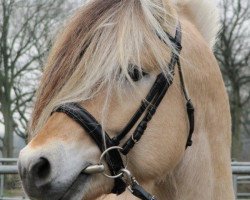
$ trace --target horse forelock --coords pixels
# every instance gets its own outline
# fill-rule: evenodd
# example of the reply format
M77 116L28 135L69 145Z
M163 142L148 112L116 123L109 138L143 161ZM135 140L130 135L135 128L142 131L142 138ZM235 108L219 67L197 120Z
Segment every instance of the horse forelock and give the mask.
M43 75L38 92L30 127L31 134L36 132L43 127L53 109L60 104L73 101L80 102L93 98L101 90L115 86L119 92L125 81L132 85L134 85L128 73L130 64L138 66L139 70L144 70L148 72L161 70L166 72L166 64L169 60L169 53L172 46L165 32L174 33L176 22L176 15L173 7L169 2L169 5L162 0L104 0L92 0L82 7L63 29L54 44L45 67ZM166 45L160 40L164 40L168 45Z

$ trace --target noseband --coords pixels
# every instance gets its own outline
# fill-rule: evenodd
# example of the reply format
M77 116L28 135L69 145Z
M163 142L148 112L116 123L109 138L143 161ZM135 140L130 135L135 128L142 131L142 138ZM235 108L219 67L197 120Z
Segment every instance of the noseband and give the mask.
M188 94L186 89L179 57L182 48L181 43L182 34L180 25L177 26L175 38L168 34L167 34L176 51L172 51L171 59L168 65L168 73L164 74L163 72L158 75L153 85L144 100L142 100L141 105L120 133L113 138L110 138L108 134L103 130L101 125L89 112L77 103L66 103L56 108L53 112L61 112L66 114L81 126L95 142L101 152L105 152L104 155L105 160L109 168L110 174L115 178L118 174L118 177L114 179L114 186L111 193L120 194L125 191L127 185L130 185L131 193L141 199L150 200L155 198L144 190L137 182L124 165L124 164L120 154L127 155L129 152L140 139L143 135L149 123L169 88L172 84L176 65L177 65L180 78L181 85L186 102L186 108L189 124L189 133L187 139L186 148L192 145L192 136L194 129L194 108ZM115 148L120 145L122 139L124 139L135 125L137 122L138 124L133 132L127 141L126 140L120 148ZM125 181L124 175L130 178L131 184ZM109 149L106 153L105 150L104 140L106 143L106 148ZM137 121L142 117L141 122ZM124 176L119 176L122 173Z

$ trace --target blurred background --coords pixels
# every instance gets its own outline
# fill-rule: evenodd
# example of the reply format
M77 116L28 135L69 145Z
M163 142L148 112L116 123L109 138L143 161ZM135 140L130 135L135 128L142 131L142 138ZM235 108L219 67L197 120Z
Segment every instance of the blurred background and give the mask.
M27 133L26 128L31 111L38 82L42 72L43 63L50 49L53 38L58 29L65 21L84 0L0 0L0 168L0 199L19 199L25 196L20 189L20 183L16 174L16 159L21 148L24 147L27 141ZM250 49L250 0L217 0L221 16L221 29L215 49L215 53L221 69L230 100L232 119L232 160L248 165L247 161L250 161ZM236 186L239 194L244 194L242 198L249 199L250 199L250 177L243 179L243 182L237 175L236 180ZM237 196L241 199L241 195Z

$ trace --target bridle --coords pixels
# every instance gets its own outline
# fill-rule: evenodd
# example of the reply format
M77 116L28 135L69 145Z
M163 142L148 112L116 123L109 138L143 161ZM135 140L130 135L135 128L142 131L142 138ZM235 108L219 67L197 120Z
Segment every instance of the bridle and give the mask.
M108 177L114 178L114 186L111 192L118 195L124 192L127 186L129 186L130 192L139 198L145 200L152 200L156 198L144 190L138 183L124 164L121 155L127 155L129 152L140 139L143 135L149 123L169 88L172 84L176 65L177 65L182 89L186 102L186 108L189 124L189 132L186 145L186 148L192 145L192 136L194 129L194 108L190 98L189 97L186 89L179 57L182 48L181 43L181 39L182 37L180 23L176 30L176 35L173 37L167 33L170 40L175 48L175 51L172 51L171 59L168 65L168 73L166 74L162 72L157 77L153 85L144 100L143 99L140 106L126 125L119 134L112 138L103 130L99 122L85 109L78 103L67 103L59 106L52 112L61 112L66 114L81 126L90 136L99 148L102 153L99 165L90 166L84 170L84 173L99 173L105 171L102 163L103 157L108 165L111 176ZM119 146L121 142L128 134L137 122L138 124L129 138L125 141L121 147ZM106 144L104 145L103 132L104 134ZM138 122L140 118L142 120Z
M114 186L111 192L118 195L124 192L127 186L129 186L130 192L139 198L145 200L152 200L156 198L144 190L138 183L124 164L120 154L127 155L129 152L140 139L143 135L149 123L169 88L172 84L176 65L177 65L180 78L181 85L186 102L186 108L189 124L189 132L186 145L186 148L192 145L192 136L194 129L194 108L191 100L188 95L183 76L182 69L180 63L179 55L182 49L181 42L182 37L180 23L176 30L176 35L173 37L167 33L167 34L175 49L172 53L170 62L168 65L168 73L166 74L162 72L157 77L146 98L142 101L140 106L126 125L119 134L112 138L103 130L99 122L85 109L77 103L67 103L59 106L52 112L61 112L66 114L81 126L95 142L102 153L99 165L90 166L84 170L84 173L99 173L104 171L104 168L101 162L104 157L111 175L106 175L109 177L114 178ZM121 147L119 145L122 139L124 139L135 125L137 122L138 124L129 138ZM105 146L104 144L103 132L105 139ZM140 118L142 118L140 122L138 122Z

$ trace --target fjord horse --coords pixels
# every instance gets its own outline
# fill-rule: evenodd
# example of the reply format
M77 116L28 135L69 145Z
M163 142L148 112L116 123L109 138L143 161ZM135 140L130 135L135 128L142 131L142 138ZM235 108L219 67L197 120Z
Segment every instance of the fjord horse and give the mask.
M98 163L101 153L96 144L81 126L65 114L52 111L59 106L71 102L77 102L90 113L101 124L103 129L112 137L119 133L135 112L150 89L159 73L169 74L168 64L171 58L171 52L175 52L175 48L168 36L174 36L179 22L182 30L182 50L179 56L187 89L195 108L195 127L193 135L193 145L185 149L189 127L185 104L185 100L181 87L180 77L176 68L172 83L141 139L128 154L127 168L144 188L160 200L233 200L233 195L230 159L231 136L230 131L230 117L228 99L219 68L214 56L212 49L218 29L218 14L213 2L206 0L89 0L64 27L58 35L45 65L43 76L39 88L29 129L30 143L21 151L18 164L23 186L29 197L33 199L49 200L70 199L78 200L82 199L91 200L98 198L105 199L137 199L127 190L118 196L110 194L115 180L107 178L101 174L87 174L81 173L88 165Z

